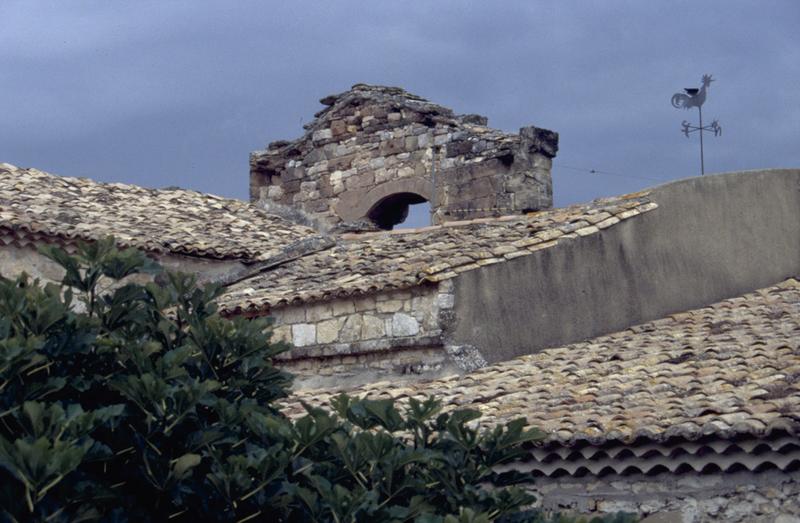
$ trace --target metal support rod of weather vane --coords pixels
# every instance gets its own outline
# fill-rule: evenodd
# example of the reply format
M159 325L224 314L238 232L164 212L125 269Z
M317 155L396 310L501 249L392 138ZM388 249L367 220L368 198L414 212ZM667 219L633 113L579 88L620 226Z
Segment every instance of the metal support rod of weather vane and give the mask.
M700 145L701 167L701 176L705 175L704 174L704 153L703 134L704 128L703 130L702 109L702 105L698 105L699 115L699 125Z
M699 126L695 126L685 120L682 123L682 133L688 138L692 132L699 132L700 140L701 175L705 175L704 160L704 131L713 131L715 136L720 136L723 130L716 119L708 126L703 126L702 110L702 106L706 100L711 82L715 80L709 75L705 74L702 79L702 86L699 88L688 88L684 89L685 93L677 93L672 96L671 103L676 108L689 109L693 107L697 107L699 112Z

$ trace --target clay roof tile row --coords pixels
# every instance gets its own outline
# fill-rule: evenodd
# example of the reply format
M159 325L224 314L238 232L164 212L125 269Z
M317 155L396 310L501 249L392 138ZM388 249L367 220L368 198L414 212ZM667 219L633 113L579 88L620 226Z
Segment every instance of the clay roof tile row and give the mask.
M480 410L490 425L525 416L530 424L547 432L550 444L569 445L580 443L630 442L641 439L663 441L673 438L693 440L709 435L726 438L748 435L760 437L774 433L797 434L800 428L800 282L791 278L779 285L587 341L542 351L472 372L415 384L373 383L346 391L359 397L392 398L401 401L433 395L441 399L447 409L466 407ZM324 406L340 389L297 391L285 407L290 416L302 413L299 400Z
M267 312L270 308L408 287L450 279L465 271L496 263L500 263L588 235L595 234L622 221L655 209L657 205L643 192L616 198L602 199L586 204L522 215L479 219L411 230L342 235L334 248L312 254L231 286L220 299L221 309L230 314Z
M121 244L159 253L172 253L219 259L236 259L246 262L264 261L279 255L306 239L317 235L315 231L270 214L248 203L183 189L151 189L120 183L101 183L82 178L59 177L34 169L18 168L9 164L0 164L0 229L18 244L25 243L24 236L56 238L62 242L70 243L76 240L94 240L113 234Z

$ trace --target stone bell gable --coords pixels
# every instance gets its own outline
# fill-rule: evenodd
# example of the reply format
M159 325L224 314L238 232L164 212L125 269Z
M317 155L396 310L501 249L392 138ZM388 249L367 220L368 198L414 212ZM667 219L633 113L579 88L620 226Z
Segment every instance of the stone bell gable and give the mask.
M297 140L272 142L266 149L252 153L250 160L250 198L271 209L294 208L330 227L356 223L388 230L406 218L409 204L430 201L434 223L521 213L549 208L552 204L551 163L558 150L558 133L532 126L521 128L519 134L509 134L487 127L487 118L477 115L455 115L453 111L398 88L356 84L349 91L323 98L320 102L325 106L305 128L305 134Z

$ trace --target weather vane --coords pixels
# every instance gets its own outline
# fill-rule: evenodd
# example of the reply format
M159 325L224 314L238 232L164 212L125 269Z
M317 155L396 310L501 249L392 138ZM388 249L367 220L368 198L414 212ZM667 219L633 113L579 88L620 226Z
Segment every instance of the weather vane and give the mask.
M719 123L715 118L709 126L703 126L702 111L702 106L706 100L708 91L710 84L714 80L711 75L705 74L702 78L702 84L701 88L684 88L686 94L682 93L677 93L672 96L671 101L673 107L678 108L689 109L693 107L697 107L699 112L699 126L691 125L686 119L682 123L682 131L688 139L690 133L699 131L700 139L701 171L702 176L704 173L704 164L703 131L713 132L716 137L722 135L722 129Z

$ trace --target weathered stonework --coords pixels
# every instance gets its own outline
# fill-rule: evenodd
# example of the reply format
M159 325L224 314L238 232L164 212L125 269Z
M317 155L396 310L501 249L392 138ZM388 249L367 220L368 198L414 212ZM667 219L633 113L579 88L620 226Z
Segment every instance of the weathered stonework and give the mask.
M366 222L383 229L389 229L406 218L409 204L430 201L435 222L505 215L549 208L552 204L551 162L558 149L558 133L534 127L523 127L518 135L507 134L487 127L487 118L476 115L455 115L451 110L396 88L356 84L350 91L321 99L327 108L317 113L315 120L306 126L306 134L298 140L272 142L266 150L251 153L250 197L275 213L298 207L317 221L346 228Z
M538 481L531 490L537 496L539 505L547 509L559 511L573 511L586 514L614 513L620 511L648 516L642 523L707 523L721 521L728 523L800 523L800 475L768 469L761 473L743 472L731 474L713 473L696 473L616 476L610 475L602 479L595 478L585 479L570 477L557 480L549 479Z
M293 346L291 351L280 356L280 365L297 375L295 385L300 388L343 383L363 383L380 379L414 379L473 369L486 364L481 355L474 348L452 345L449 339L454 304L453 283L447 280L438 284L278 308L268 312L274 319L273 340L290 342ZM24 272L44 282L60 282L64 271L54 262L38 252L36 244L16 245L9 243L0 248L0 275L11 278ZM234 260L210 260L185 256L148 253L150 257L167 269L195 274L201 283L224 279L228 273L237 272L243 264ZM152 276L143 274L130 277L124 281L148 282ZM74 246L67 246L68 250L74 251Z
M274 321L273 340L290 342L294 348L280 356L280 365L297 375L296 386L307 387L348 382L361 383L381 378L434 376L446 370L455 371L463 366L452 350L445 348L447 317L454 304L450 281L438 286L432 285L302 305L279 308L269 312Z

